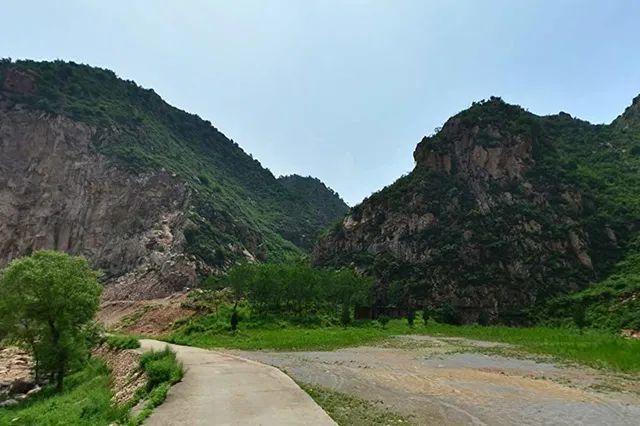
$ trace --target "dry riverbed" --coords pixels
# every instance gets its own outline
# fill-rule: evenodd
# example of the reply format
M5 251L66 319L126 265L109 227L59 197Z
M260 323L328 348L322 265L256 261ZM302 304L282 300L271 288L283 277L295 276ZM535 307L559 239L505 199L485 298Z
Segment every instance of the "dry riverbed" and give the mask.
M379 345L344 349L328 352L266 352L228 351L234 354L278 367L302 384L345 394L373 402L404 417L415 424L480 425L637 425L640 418L640 384L637 376L609 373L588 368L558 364L550 360L527 358L508 345L455 338L437 338L425 336L403 336L391 338Z

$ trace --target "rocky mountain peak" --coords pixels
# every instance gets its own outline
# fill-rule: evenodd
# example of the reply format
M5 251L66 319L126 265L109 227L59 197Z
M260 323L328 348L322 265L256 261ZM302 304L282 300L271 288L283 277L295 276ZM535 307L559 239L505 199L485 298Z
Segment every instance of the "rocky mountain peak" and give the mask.
M520 179L527 166L532 165L532 130L527 121L527 113L518 107L507 104L499 98L493 97L488 101L483 101L449 119L435 135L423 138L414 151L416 167L443 174L452 174L483 179Z
M612 124L619 128L624 129L622 130L631 128L640 129L640 94L633 99L633 100L631 105L625 109L625 111L621 115L616 118Z

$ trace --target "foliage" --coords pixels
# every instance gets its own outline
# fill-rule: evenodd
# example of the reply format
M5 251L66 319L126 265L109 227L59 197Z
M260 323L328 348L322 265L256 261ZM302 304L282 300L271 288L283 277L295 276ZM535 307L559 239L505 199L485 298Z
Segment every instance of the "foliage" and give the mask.
M431 317L431 313L429 309L425 307L422 312L422 318L425 325L427 325Z
M571 325L575 320L576 305L582 307L584 314L584 325L591 327L617 332L622 329L640 329L640 254L636 252L629 255L616 265L611 274L604 279L592 285L583 291L555 298L540 307L538 314L540 322L552 325Z
M128 349L135 349L140 347L140 342L136 337L125 335L113 335L107 337L106 342L107 346L113 349L121 349L119 350Z
M112 394L110 385L111 379L109 371L103 362L94 359L90 361L81 369L66 378L64 391L57 394L52 386L46 387L39 393L31 397L26 401L14 407L0 408L0 424L21 426L36 425L103 426L124 422L127 417L127 407L114 407L111 402Z
M38 92L31 95L6 93L6 97L29 108L53 114L60 114L95 127L94 147L102 153L115 160L120 167L135 173L164 170L175 175L190 188L193 207L190 211L191 227L185 233L187 250L211 265L222 266L244 257L241 249L246 248L260 259L282 260L301 251L298 247L309 248L320 231L344 213L344 205L336 194L327 188L327 193L317 192L324 199L329 199L320 212L316 201L311 202L308 191L297 192L298 186L279 181L259 163L207 121L169 105L151 89L144 89L132 81L124 81L111 71L70 62L5 61L0 64L0 80L9 68L16 68L34 76Z
M351 307L356 304L366 303L373 283L371 279L346 268L337 271L333 270L313 268L303 261L284 264L244 264L233 267L226 276L220 278L218 285L234 289L237 299L244 298L250 304L253 311L259 314L282 313L293 315L306 316L321 312L336 312L341 308L343 320L348 315Z
M453 305L449 304L444 304L435 311L435 317L437 321L444 324L459 325L461 322L460 314Z
M148 380L147 383L147 390L149 391L164 382L175 383L181 380L184 374L183 368L177 361L175 352L168 347L159 351L154 350L143 353L140 359L140 367L146 372Z
M291 175L287 176L280 176L277 181L292 192L299 195L307 201L314 209L317 216L319 216L326 227L337 219L341 220L346 213L348 212L349 208L345 202L340 198L339 194L334 191L317 178L310 177L304 177L297 175Z
M416 149L417 166L414 170L352 208L350 214L353 221L360 221L365 213L367 220L348 233L341 223L328 232L316 255L318 265L336 266L353 264L376 277L379 283L375 299L378 304L405 305L411 299L440 308L447 304L460 312L440 312L440 320L455 323L467 321L515 323L526 324L530 319L525 309L554 297L584 289L593 281L603 281L598 287L610 295L609 301L587 307L587 320L594 325L593 318L605 319L604 309L611 311L611 319L600 322L609 328L635 325L637 311L633 276L627 274L623 285L618 272L615 284L606 278L639 249L633 242L638 234L640 209L640 96L612 125L593 125L564 113L551 116L537 116L516 105L509 105L497 97L475 104L453 117L434 135L423 139ZM468 152L455 147L457 141L470 139L476 145L488 150L513 148L515 143L531 141L531 160L524 159L522 176L514 179L476 177L473 167L466 164ZM388 218L419 218L428 215L434 218L423 231L404 232L398 224L400 250L379 239L384 226L395 226ZM447 154L452 168L447 172L427 163L427 154ZM592 262L593 270L585 265L575 253L581 249L573 246L579 238ZM476 312L463 312L457 304L462 299L478 302ZM481 301L488 293L497 301L490 307L481 307ZM595 298L595 294L586 289L582 297Z
M389 323L390 319L388 316L384 315L379 315L377 319L378 323L383 327L381 328L386 328L386 325Z
M416 317L415 312L413 309L408 309L407 312L407 317L406 315L407 322L410 327L414 327L415 315Z
M140 368L145 371L147 378L147 383L145 388L141 389L136 396L136 400L146 399L145 405L138 415L128 423L132 425L140 425L150 416L154 408L160 405L165 400L169 390L172 385L181 381L184 375L184 369L181 363L177 361L176 354L167 346L165 349L157 351L154 350L143 353L140 359Z
M230 319L231 330L235 332L237 330L238 324L240 320L239 315L237 311L237 304L233 309Z
M99 296L102 288L98 282L98 274L90 268L86 260L81 257L73 257L61 252L49 251L38 251L31 256L13 260L2 272L0 278L0 318L9 338L25 345L29 348L35 359L37 376L49 375L56 381L58 391L62 390L65 372L70 368L77 367L88 355L86 327L94 317L99 305Z

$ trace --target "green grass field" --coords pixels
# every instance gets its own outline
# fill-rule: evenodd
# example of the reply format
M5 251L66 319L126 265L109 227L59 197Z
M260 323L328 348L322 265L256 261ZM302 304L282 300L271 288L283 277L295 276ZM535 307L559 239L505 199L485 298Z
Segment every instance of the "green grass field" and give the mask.
M84 425L91 426L108 425L113 423L126 421L127 415L127 408L120 408L112 406L111 401L112 393L110 385L110 372L103 362L92 360L81 370L68 376L65 381L65 390L60 394L54 394L53 389L45 388L41 393L22 404L11 408L0 408L0 425Z
M248 350L278 350L282 351L311 350L332 350L337 348L375 343L393 335L420 334L439 336L459 337L509 343L515 345L517 349L530 354L550 355L564 361L570 361L599 368L625 372L640 372L640 341L627 339L602 331L589 330L582 333L575 329L567 328L549 328L541 327L521 328L497 326L458 326L430 323L426 326L419 320L411 329L404 320L392 320L384 329L375 322L359 324L347 327L334 326L313 328L282 325L278 327L243 327L242 323L236 334L221 328L207 329L205 325L197 326L199 321L207 322L199 319L189 326L180 328L165 339L174 343L209 348L215 347Z

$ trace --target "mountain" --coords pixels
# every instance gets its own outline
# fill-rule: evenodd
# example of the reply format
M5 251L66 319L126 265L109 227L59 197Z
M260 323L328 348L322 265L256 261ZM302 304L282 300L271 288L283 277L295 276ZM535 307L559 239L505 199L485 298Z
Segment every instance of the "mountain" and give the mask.
M316 178L308 176L304 177L295 175L281 176L277 179L282 185L290 191L300 196L305 200L313 207L315 216L321 218L322 222L330 224L338 219L342 219L345 214L349 211L349 207L340 197L336 192L326 186L323 182Z
M113 299L161 296L197 284L198 275L222 270L238 260L277 260L298 254L311 247L319 232L344 214L344 206L338 195L317 181L312 185L279 180L207 121L166 104L154 91L120 79L111 71L73 63L1 60L0 65L0 268L11 259L39 248L53 248L86 255L95 266L103 270L108 283L106 297Z
M475 104L449 119L437 133L422 140L414 151L415 167L413 171L351 209L347 216L320 240L314 251L315 263L322 265L352 264L375 275L380 283L376 303L430 306L454 312L457 322L528 322L531 308L555 296L579 291L595 281L606 279L622 258L633 254L631 242L638 233L640 207L640 98L610 125L593 125L564 113L550 116L538 116L495 97Z

